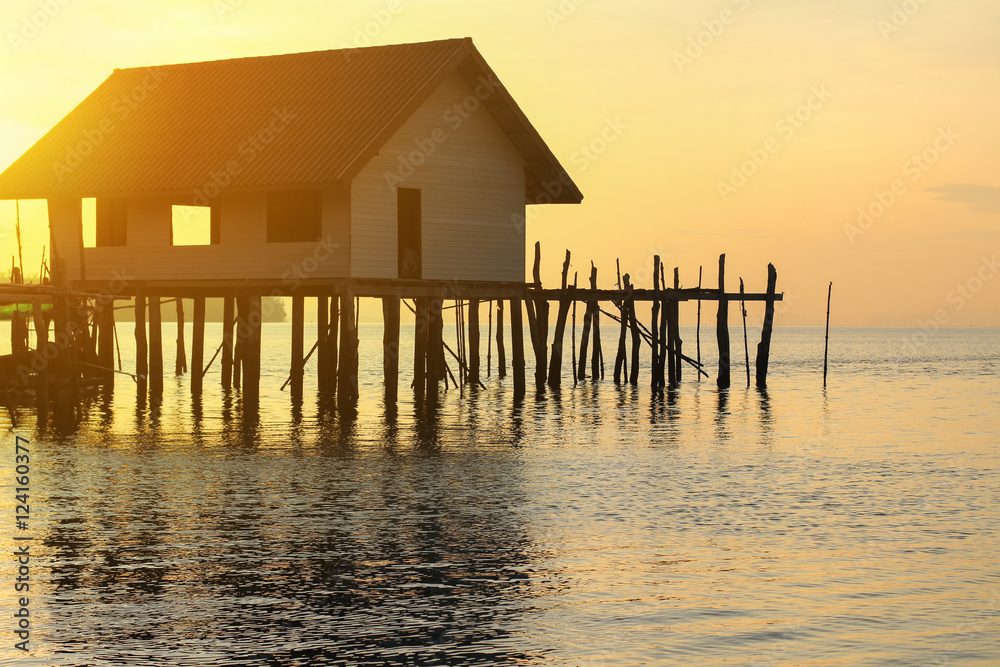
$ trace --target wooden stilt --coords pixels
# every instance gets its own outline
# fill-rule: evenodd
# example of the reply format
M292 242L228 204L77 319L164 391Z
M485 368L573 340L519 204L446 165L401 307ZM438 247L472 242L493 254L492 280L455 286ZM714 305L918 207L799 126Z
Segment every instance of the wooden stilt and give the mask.
M70 333L72 329L68 301L67 297L55 297L53 308L53 320L57 353L51 364L55 375L55 390L53 414L57 427L68 427L72 424L76 415L76 382L77 378L73 363L76 350L76 342ZM61 334L69 339L65 347L59 344Z
M443 323L442 310L443 304L441 299L430 299L427 308L428 317L426 363L426 384L425 397L427 401L434 403L438 397L439 384L444 374L443 351Z
M577 302L574 297L572 300L572 318L571 341L571 366L574 386L578 383L578 379L576 341ZM574 282L573 287L575 293L578 283L578 272L574 272Z
M113 387L114 383L114 331L115 327L114 312L114 299L110 300L99 308L98 315L100 320L98 340L98 363L102 368L102 378L106 387Z
M255 410L259 405L261 369L262 311L262 296L254 294L247 297L248 313L246 320L248 331L243 352L243 364L244 372L242 393L244 410Z
M205 297L194 297L194 305L191 362L191 392L193 397L201 397L203 388L204 352L204 341L206 304Z
M544 391L547 373L546 344L539 315L536 311L537 307L547 306L546 302L526 298L525 303L528 320L530 337L535 360L535 377L536 391L540 392Z
M163 362L161 304L159 295L150 295L148 299L149 315L149 357L150 393L155 396L162 396L163 388Z
M627 274L626 275L625 287L629 295L626 301L628 305L628 316L631 332L631 364L630 384L637 387L639 383L639 363L641 342L641 336L636 313L635 301L632 295L634 288Z
M659 299L655 299L652 305L652 319L650 329L652 339L651 344L651 387L654 391L659 389L661 385L659 377L661 345L659 339L659 333L660 329L659 322L661 306ZM653 284L654 291L658 292L660 289L659 283L660 277L660 255L654 255Z
M673 341L673 359L675 366L674 376L675 378L675 386L680 383L682 378L683 358L683 342L680 335L679 302L675 300L671 302L672 313L671 324L672 328L671 337ZM674 288L680 290L679 268L675 267L674 272Z
M747 314L745 303L745 291L744 280L740 276L740 291L741 299L740 303L742 316L744 338L745 356L745 366L747 386L749 389L750 385L750 372L749 363L748 340L746 320Z
M725 389L730 387L730 340L728 326L728 304L725 291L725 254L721 254L719 261L719 296L717 322L717 339L719 351L719 372L717 383L719 388Z
M488 318L487 351L487 378L491 377L492 365L493 324L493 300L489 299L487 308Z
M36 349L35 354L40 357L40 368L36 373L36 411L39 424L43 424L47 421L49 410L49 370L44 354L48 345L48 321L43 310L43 303L41 299L34 299L33 304L33 314L36 336Z
M701 323L702 300L698 298L697 307L696 338L696 348L698 369L701 369L700 327ZM703 267L699 266L699 275L698 288L700 291L702 287ZM696 375L698 383L700 382L702 373L699 371Z
M768 267L767 295L765 305L765 314L762 332L762 337L757 349L756 368L756 386L762 389L766 387L766 379L768 370L769 354L773 325L776 284L776 271L772 263ZM832 282L828 291L827 326L827 343L828 345L829 314L830 296L832 292ZM825 345L824 358L824 384L825 386L827 348Z
M243 361L245 355L246 341L249 334L249 325L247 320L250 308L248 298L244 296L236 296L235 301L237 314L236 319L236 341L234 349L233 382L232 386L237 389L241 389L241 372L244 365Z
M222 343L222 362L221 381L222 387L225 392L231 391L233 384L234 358L234 336L235 318L235 296L224 296L223 302Z
M414 374L413 387L418 400L425 398L426 384L427 347L429 325L428 319L429 301L424 298L416 298L415 303L415 329L414 352Z
M329 324L329 301L327 295L321 295L317 297L317 325L316 329L317 333L316 355L317 361L317 389L320 394L324 394L328 381L326 373L327 369L325 364L328 353L327 335Z
M591 322L592 330L592 339L593 345L591 365L591 375L593 380L603 379L604 375L603 360L603 353L600 332L600 313L598 301L591 301L590 305L592 312ZM593 262L591 262L591 270L590 283L591 289L597 290L597 269Z
M543 392L546 383L548 367L548 348L547 339L549 308L548 301L543 298L539 297L526 302L529 324L536 363L535 379L536 383L536 391ZM540 265L541 259L540 242L536 242L533 267L533 279L535 287L540 289L542 285L540 274Z
M589 341L592 319L592 310L590 306L590 302L585 302L585 310L582 327L577 375L580 382L587 378L586 369L588 357Z
M134 307L135 319L136 359L137 392L144 404L147 392L149 371L148 364L148 349L146 333L146 298L143 290L140 286L137 290Z
M304 365L304 295L292 295L291 356L290 381L290 392L293 402L301 401L303 393Z
M383 365L385 392L385 405L387 410L394 410L397 402L398 390L399 360L400 302L398 297L382 297L384 327L383 344Z
M501 299L497 299L497 319L496 334L498 374L499 378L504 378L507 374L506 355L504 341L504 301Z
M511 334L512 340L512 364L514 396L516 402L525 396L525 367L523 335L522 305L520 299L510 299Z
M823 381L824 387L826 386L828 363L829 324L830 320L830 310L832 295L832 280L828 287L828 298L826 318L824 354L824 362ZM771 271L769 268L769 277Z
M175 302L176 324L177 328L175 362L175 375L180 376L187 372L187 365L185 335L185 316L182 297L176 297Z
M355 302L353 293L349 290L341 295L340 327L341 331L338 376L338 407L341 413L352 412L356 409L358 398L358 377L357 358L358 338L355 315Z
M341 301L340 296L335 294L330 297L329 304L329 317L327 329L327 352L325 364L327 384L324 393L331 397L336 394L339 380L339 341L340 313Z
M620 384L624 376L627 380L628 375L627 360L627 341L629 317L628 316L628 300L622 300L620 310L620 330L617 353L615 363L614 378L615 384ZM628 280L628 273L625 277L626 284ZM621 283L621 277L618 282Z
M556 326L553 339L550 365L548 373L548 385L557 390L561 384L561 365L563 354L563 343L568 315L571 304L571 300L568 290L568 270L570 265L571 255L567 249L563 265L561 277L561 289L558 309Z
M479 317L479 299L470 299L468 307L468 329L469 333L468 342L468 354L469 382L473 388L478 388L480 381L480 340Z

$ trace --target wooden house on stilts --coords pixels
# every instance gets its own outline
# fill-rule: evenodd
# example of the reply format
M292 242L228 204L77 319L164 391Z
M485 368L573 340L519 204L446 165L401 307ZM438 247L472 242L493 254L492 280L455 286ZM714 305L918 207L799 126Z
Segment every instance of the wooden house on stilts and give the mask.
M600 353L599 301L612 301L621 313L620 362L626 334L632 333L632 383L636 382L640 341L650 345L654 358L654 387L663 386L664 359L669 359L670 385L679 379L682 356L677 326L677 301L718 300L721 323L730 299L776 301L772 276L766 294L726 295L721 265L719 289L681 289L677 273L671 290L656 259L653 290L620 282L617 290L599 290L593 269L589 289L567 285L568 252L560 290L541 290L537 250L532 282L525 279L525 207L529 204L580 203L583 195L468 38L411 44L292 54L117 70L0 176L0 199L45 199L48 207L55 330L72 344L58 345L36 371L42 377L57 367L64 386L75 386L82 362L113 385L115 299L134 299L138 386L141 398L163 391L161 300L180 299L194 299L190 368L192 393L201 394L206 365L204 345L205 299L224 299L221 381L224 389L240 388L244 407L257 407L260 389L262 296L292 298L291 394L301 400L306 353L303 331L305 297L316 297L319 336L314 346L320 395L335 396L341 410L353 410L358 397L356 297L383 299L386 403L396 405L401 300L410 299L416 316L414 386L418 397L433 399L446 372L441 303L454 300L468 316L468 353L459 355L464 379L479 384L479 303L487 299L509 304L514 396L525 394L522 313L527 312L538 387L558 386L569 301L587 301L584 337L593 329L594 378ZM636 319L635 301L653 301L654 322L649 331ZM560 302L549 358L548 302ZM48 323L36 316L39 357L47 343ZM729 386L727 337L719 383ZM94 235L85 242L84 219L93 210ZM179 335L177 372L181 374L184 342ZM197 239L183 231L200 225Z

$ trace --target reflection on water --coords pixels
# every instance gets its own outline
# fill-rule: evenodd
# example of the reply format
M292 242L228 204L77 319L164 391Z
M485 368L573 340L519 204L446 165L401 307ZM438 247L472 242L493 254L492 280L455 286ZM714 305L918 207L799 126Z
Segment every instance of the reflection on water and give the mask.
M583 383L514 404L508 382L487 381L487 390L446 393L436 408L415 404L402 376L398 409L386 410L380 395L380 330L363 328L361 399L357 418L340 419L335 408L308 396L299 406L277 388L287 374L287 330L268 330L259 412L244 411L238 392L227 395L207 381L204 397L193 400L184 379L167 378L162 400L139 402L127 377L113 394L88 395L83 427L73 433L31 432L31 411L21 409L22 433L33 441L33 514L39 552L32 658L2 652L1 664L75 665L756 664L995 664L1000 658L1000 585L996 571L1000 347L997 332L947 333L917 359L896 358L892 336L869 330L836 333L829 389L821 387L822 332L778 329L769 388L718 390L712 381L689 378L677 389L653 396L646 386ZM883 374L885 359L897 359L893 374Z

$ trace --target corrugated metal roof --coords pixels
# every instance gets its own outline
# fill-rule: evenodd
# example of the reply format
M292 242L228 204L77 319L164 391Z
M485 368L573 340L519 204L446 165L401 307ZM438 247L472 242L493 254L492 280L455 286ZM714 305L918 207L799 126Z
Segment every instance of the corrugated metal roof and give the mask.
M468 38L412 44L315 52L117 70L30 149L0 175L0 199L193 191L228 178L227 188L244 188L316 185L351 180L448 74L457 70L474 85L479 76L496 77ZM528 163L528 202L537 202L544 182L568 183L553 203L578 203L583 196L502 85L485 103Z

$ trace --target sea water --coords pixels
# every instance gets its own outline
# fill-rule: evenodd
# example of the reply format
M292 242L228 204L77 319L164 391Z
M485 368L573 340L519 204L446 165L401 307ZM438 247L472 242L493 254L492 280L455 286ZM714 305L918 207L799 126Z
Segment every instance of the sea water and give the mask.
M573 382L566 343L562 389L536 397L529 359L527 398L516 405L509 377L497 379L497 350L482 348L485 389L449 389L436 411L416 407L410 389L412 328L403 327L399 410L387 411L382 401L381 326L361 325L359 415L345 420L315 399L315 358L307 364L305 401L298 407L279 388L289 374L289 326L264 324L260 414L244 415L238 392L226 397L218 386L218 359L206 376L204 397L192 400L187 378L167 374L162 401L137 401L134 381L118 374L113 397L89 391L82 426L69 434L36 427L30 406L16 408L19 426L8 431L1 467L4 553L13 554L16 536L31 535L30 653L15 650L17 557L0 558L0 664L37 665L974 665L1000 665L1000 454L1000 329L832 329L828 379L823 388L823 329L776 328L767 392L746 386L742 329L732 328L732 389L718 390L713 326L702 328L702 355L709 377L699 381L689 365L676 392L653 393L644 367L637 388L612 382L617 329L604 324L605 380ZM14 436L31 441L30 530L15 530ZM222 339L220 326L208 324L206 360ZM122 368L134 370L134 346L122 335ZM682 327L685 354L696 357L695 328ZM165 367L173 370L173 349L167 345Z

